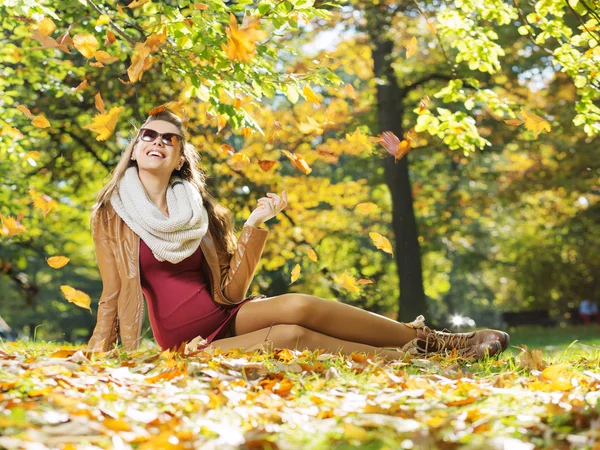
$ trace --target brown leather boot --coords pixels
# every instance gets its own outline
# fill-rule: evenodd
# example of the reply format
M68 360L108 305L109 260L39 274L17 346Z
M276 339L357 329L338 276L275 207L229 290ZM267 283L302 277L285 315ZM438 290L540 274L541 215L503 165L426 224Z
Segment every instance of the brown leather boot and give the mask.
M506 333L502 331L489 329L474 331L469 333L453 333L446 331L436 331L424 325L425 318L421 315L416 318L415 321L405 324L417 331L417 338L405 345L404 351L415 354L419 354L421 349L426 353L437 353L448 354L454 349L459 353L471 354L471 353L479 355L484 353L487 349L491 355L499 353L507 349L510 342L510 336ZM498 342L498 346L489 342Z

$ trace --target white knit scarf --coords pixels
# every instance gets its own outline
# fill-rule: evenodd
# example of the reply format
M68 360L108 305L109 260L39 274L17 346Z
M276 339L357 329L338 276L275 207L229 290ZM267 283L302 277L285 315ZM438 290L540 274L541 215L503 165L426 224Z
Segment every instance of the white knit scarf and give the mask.
M138 175L137 167L133 166L127 169L124 176L120 182L119 188L114 191L110 201L116 212L122 219L148 246L158 261L168 261L175 264L180 262L194 253L197 249L208 228L208 214L204 206L202 196L196 187L188 181L176 176L172 177L166 192L169 217L166 217L150 199Z

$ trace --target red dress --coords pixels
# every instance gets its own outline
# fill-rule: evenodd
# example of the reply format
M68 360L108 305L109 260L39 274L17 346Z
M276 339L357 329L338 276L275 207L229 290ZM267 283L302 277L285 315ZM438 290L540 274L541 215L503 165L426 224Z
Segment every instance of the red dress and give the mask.
M140 276L143 292L147 300L150 321L155 339L163 350L177 348L184 342L188 342L200 335L210 343L214 340L229 336L230 327L237 312L245 301L233 307L224 307L213 301L209 284L201 267L203 255L200 245L195 253L176 264L165 261L158 261L144 241L140 238Z

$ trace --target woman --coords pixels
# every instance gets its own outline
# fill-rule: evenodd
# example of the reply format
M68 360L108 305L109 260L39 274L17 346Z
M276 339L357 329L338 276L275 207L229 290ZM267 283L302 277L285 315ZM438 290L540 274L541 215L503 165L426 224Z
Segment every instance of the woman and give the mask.
M478 358L499 353L507 348L510 337L502 331L488 330L457 334L434 331L424 325L422 315L412 323L406 324L345 304L305 294L289 293L268 298L264 295L245 297L270 232L259 227L287 206L287 195L284 190L281 196L271 193L260 199L244 225L237 243L229 210L217 203L206 187L204 174L198 169L199 156L192 145L187 143L181 118L165 110L148 118L133 141L127 147L108 184L101 189L91 215L91 226L103 288L99 303L97 324L88 345L89 350L106 351L113 347L118 333L124 346L130 351L139 347L146 298L154 337L163 350L175 348L201 335L211 347L216 346L224 350L257 347L266 341L277 348L322 349L329 351L377 353L387 359L401 359L406 352L421 354L456 350L459 355Z

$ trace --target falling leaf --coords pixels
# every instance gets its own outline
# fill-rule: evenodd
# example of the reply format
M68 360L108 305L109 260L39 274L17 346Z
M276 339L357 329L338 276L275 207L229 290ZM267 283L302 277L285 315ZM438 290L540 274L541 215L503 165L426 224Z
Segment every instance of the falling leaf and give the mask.
M87 79L85 79L75 88L74 88L73 92L77 92L82 90L86 88L84 87L87 87L88 83Z
M50 124L46 117L42 115L38 115L33 119L32 124L33 125L38 128L46 128L50 127Z
M47 263L50 267L58 269L64 267L70 260L70 258L63 256L54 256L46 259Z
M243 127L241 130L243 137L246 138L254 133L254 129L250 127Z
M379 209L378 205L374 203L370 202L365 202L367 203L360 203L355 206L355 210L359 213L365 215L369 214Z
M132 9L143 5L148 2L151 0L134 0L125 7Z
M277 161L269 160L258 160L257 162L262 170L266 172L270 170L274 165L276 162Z
M390 154L395 157L395 163L404 156L410 150L411 146L412 136L410 132L406 134L406 139L401 142L393 132L387 131L382 133L379 141Z
M95 96L95 107L102 113L106 112L105 111L105 108L103 100L100 93L97 93Z
M426 22L426 26L431 33L435 35L436 33L437 35L437 30L435 22L431 20L432 21L428 20Z
M374 244L377 248L382 250L387 253L392 254L393 254L392 247L391 243L390 242L387 238L380 234L375 232L370 232L369 235L371 238Z
M373 284L373 282L372 280L364 279L359 279L358 281L357 279L357 284L360 285Z
M541 375L542 379L551 382L551 390L566 391L570 390L574 387L571 381L573 375L570 371L570 364L563 364L550 365L543 370Z
M319 98L318 97L310 87L307 83L305 86L304 84L303 90L302 92L307 101L311 102L317 106L319 106L320 102Z
M29 193L33 199L33 204L35 208L42 210L44 218L47 214L47 213L53 209L58 209L58 203L49 196L45 194L40 194L33 188L29 190Z
M526 129L534 132L536 139L540 132L545 130L547 132L551 132L551 127L550 123L543 118L527 111L522 107L520 111L525 120L525 125Z
M373 145L370 136L364 135L358 127L353 134L346 134L345 137L349 144L353 146L356 151L362 152L366 152L371 151Z
M413 36L409 42L406 46L406 59L410 58L416 53L417 49L417 41L416 37Z
M194 9L198 10L202 10L203 11L208 9L210 7L206 4L202 3L194 3L193 5Z
M73 42L76 49L87 59L89 59L93 57L99 45L97 39L93 35L89 34L78 34L73 37Z
M312 170L301 155L297 153L292 153L283 149L282 151L290 160L293 166L300 170L305 174L311 174Z
M105 14L101 14L96 21L96 26L107 24L110 22L110 16L109 16Z
M120 58L111 56L108 52L101 50L97 50L94 55L95 59L99 62L103 64L109 64L113 62L119 61L119 59Z
M324 132L322 125L317 122L316 120L311 117L307 117L307 123L298 123L298 130L304 134L315 134L320 135Z
M84 292L73 288L67 285L62 285L60 288L64 294L66 299L70 302L82 308L88 309L91 313L91 308L90 306L91 302L91 298Z
M250 159L246 155L239 153L237 153L231 156L231 157L227 162L228 165L234 170L238 171L242 170L246 168L250 162Z
M347 97L352 99L354 100L358 97L354 88L351 84L347 83L344 87L345 92Z
M156 60L157 59L150 55L151 48L142 43L136 43L134 51L131 57L131 64L127 71L131 83L141 80L143 73L149 69Z
M334 282L338 284L345 289L351 292L356 293L360 293L360 289L356 282L355 278L351 275L350 275L346 269L343 274L339 277L334 275L333 278Z
M157 51L159 46L165 42L167 38L167 32L166 27L162 27L159 33L153 33L146 39L145 44L150 50L152 52Z
M256 48L256 42L268 36L265 32L259 29L259 24L258 19L254 17L244 16L243 22L242 26L238 28L237 20L231 12L229 25L226 29L227 37L227 45L222 44L222 48L225 52L228 59L233 62L237 61L242 62L250 62L254 56Z
M235 154L235 150L234 147L228 144L222 144L220 147L221 150L230 156L232 156Z
M49 18L47 17L43 19L38 23L38 28L37 28L41 35L45 37L49 36L55 31L56 27L55 23Z
M299 278L301 270L301 266L298 264L296 264L293 269L291 273L291 284L293 283Z
M2 227L1 232L6 236L11 236L26 232L27 232L26 228L21 224L17 218L10 217L6 217L0 213L1 224L2 222Z
M426 95L420 100L419 104L419 108L418 112L419 116L421 114L429 108L430 100L429 96L427 95Z
M82 127L85 129L89 129L97 133L96 140L99 141L103 141L109 138L112 134L116 126L118 116L123 111L124 107L112 107L109 112L95 115L92 123Z
M308 256L311 261L316 262L318 261L318 258L316 253L311 247L308 251Z
M31 112L26 106L22 105L18 105L16 108L25 114L29 119L33 119L34 117Z
M503 121L508 125L517 126L518 126L526 122L522 121L524 120L516 119L508 119Z
M226 126L227 122L227 116L222 114L218 114L218 119L217 123L218 127L217 134Z

